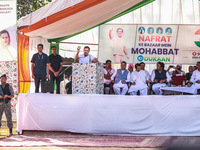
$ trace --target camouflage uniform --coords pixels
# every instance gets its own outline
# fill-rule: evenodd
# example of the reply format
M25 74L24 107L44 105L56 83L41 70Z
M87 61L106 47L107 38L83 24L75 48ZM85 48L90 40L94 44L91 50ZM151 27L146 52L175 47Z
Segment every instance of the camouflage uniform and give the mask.
M0 100L0 127L1 125L1 121L4 110L5 112L6 117L7 121L7 124L8 128L13 128L12 118L11 107L11 103L9 100L7 104L4 100ZM13 86L9 85L9 89L12 96L13 95L14 97L14 92L12 87ZM0 96L1 94L4 98L4 96L1 86L0 88Z

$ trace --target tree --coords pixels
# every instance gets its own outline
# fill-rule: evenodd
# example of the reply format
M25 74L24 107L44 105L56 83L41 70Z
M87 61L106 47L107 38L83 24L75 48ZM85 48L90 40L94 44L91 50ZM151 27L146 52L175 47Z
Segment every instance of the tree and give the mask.
M52 1L53 0L17 0L17 19L18 19L29 14L34 11L42 7Z

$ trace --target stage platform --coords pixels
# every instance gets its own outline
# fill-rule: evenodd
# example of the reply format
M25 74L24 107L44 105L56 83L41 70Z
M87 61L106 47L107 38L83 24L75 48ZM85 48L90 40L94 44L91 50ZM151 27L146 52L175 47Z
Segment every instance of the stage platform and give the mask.
M18 95L17 114L17 131L20 132L24 130L51 131L64 131L77 133L81 133L103 135L120 135L143 136L200 136L200 96L196 95L161 96L154 95L144 96L131 96L109 95L71 95L41 94L43 93L35 94L31 93L27 94L22 93Z

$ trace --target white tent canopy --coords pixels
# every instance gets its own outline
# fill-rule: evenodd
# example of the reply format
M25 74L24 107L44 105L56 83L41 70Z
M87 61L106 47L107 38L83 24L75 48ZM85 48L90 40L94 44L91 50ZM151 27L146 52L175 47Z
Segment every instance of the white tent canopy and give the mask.
M108 24L200 24L200 1L198 0L155 0L155 1L149 4L129 13L125 15L107 23ZM97 44L98 45L99 41L98 37L99 32L99 28L98 27L93 29L86 32L65 40L64 42L85 43ZM76 53L76 49L78 44L66 44L61 43L60 46L61 51L60 52L61 55L69 57L74 57ZM96 57L98 57L98 46L93 46L92 45L92 49L91 54L92 54ZM150 71L154 69L156 65L146 65L146 69ZM183 68L186 72L188 69L188 65L184 65ZM64 51L61 50L66 50Z
M43 7L41 8L43 9L38 9L37 11L31 12L33 13L26 15L28 16L23 17L18 20L18 27L20 27L29 26L34 24L52 15L61 11L70 7L72 7L77 4L84 1L85 0L61 0L57 1L59 0L56 0L52 1L52 2L48 4Z
M157 0L153 2L136 10L116 19L107 23L108 24L200 24L200 1L198 0ZM99 28L98 27L68 39L62 42L88 43L97 44L98 44L99 41L98 36L99 32ZM67 51L60 52L63 56L74 57L76 52L76 45L60 44L60 48ZM94 50L93 55L98 56L98 46L96 46Z
M23 18L18 21L18 27L23 29L19 30L25 34L25 35L30 36L35 36L42 37L48 39L53 39L71 35L83 31L99 24L123 12L137 4L144 1L142 0L87 0L83 1L80 0L73 3L69 0L56 0L51 3L45 7L38 10ZM41 16L42 13L45 16Z
M106 24L200 24L200 0L156 0L149 4L127 14L123 16L109 22ZM37 40L36 36L42 37L47 39L53 37L61 37L65 35L69 35L75 33L75 31L81 31L101 22L102 22L101 18L107 19L113 16L113 11L116 14L121 12L126 9L130 6L140 2L139 0L129 1L131 0L124 0L121 4L120 0L108 0L95 6L95 9L91 8L85 9L83 14L77 13L67 18L60 20L59 23L53 23L49 25L33 31L24 34L31 36L31 39ZM74 57L76 53L76 49L78 45L84 46L88 44L91 48L91 54L98 58L99 28L97 27L90 30L75 36L63 41L64 43L60 43L60 55L67 57ZM77 0L73 2L69 0L67 2L63 0L56 0L50 5L44 6L44 10L48 10L44 16L38 15L44 12L43 10L39 10L19 20L19 27L23 27L26 26L31 28L30 24L31 25L43 19L48 22L48 16L65 9L69 9L72 5L73 7L77 4L82 3L86 1ZM35 45L30 45L30 49L34 49ZM84 24L80 24L80 20L83 20ZM146 67L150 68L147 70L152 70L153 67ZM50 30L44 29L48 26ZM56 7L52 7L53 3ZM94 16L99 15L99 18ZM100 10L97 12L93 10L95 10ZM53 31L56 29L58 32ZM37 43L36 41L32 43ZM184 69L187 70L187 67ZM107 12L109 9L109 13ZM68 45L67 43L70 42Z

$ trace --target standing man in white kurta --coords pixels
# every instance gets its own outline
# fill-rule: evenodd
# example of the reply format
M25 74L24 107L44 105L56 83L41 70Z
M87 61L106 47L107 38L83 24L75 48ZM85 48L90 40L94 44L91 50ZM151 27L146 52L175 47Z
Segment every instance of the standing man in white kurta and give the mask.
M128 78L129 80L128 74L129 76L129 72L126 68L126 63L127 62L123 61L121 63L121 69L117 69L111 78L112 82L114 82L114 90L116 95L125 95L127 93L128 89L127 82L129 81ZM122 88L122 91L119 89ZM114 80L115 77L115 82Z
M135 63L135 67L136 71L133 72L130 77L130 81L132 84L128 92L131 94L129 95L137 95L137 92L140 91L140 95L147 95L148 88L146 83L147 81L147 77L144 70L141 70L140 65L138 62L136 65Z
M80 50L80 45L77 49L77 54L76 52L75 60L76 60L80 63L99 63L100 65L100 63L95 57L88 53L90 52L90 47L89 46L85 46L84 49L84 53L80 55L79 56Z
M112 29L113 31L114 27L112 27L109 32L109 37L111 41L112 39L113 43L113 51L114 63L122 63L120 62L124 61L124 53L126 56L128 60L129 58L129 57L126 49L124 37L123 39L123 30L122 28L118 28L117 31L117 36L113 36L112 33Z
M157 68L156 70L152 72L151 80L153 83L153 84L152 88L156 95L161 95L162 93L160 89L160 87L165 86L166 86L166 82L168 82L172 79L171 78L169 74L165 69L164 71L164 66L165 66L163 62L158 62L157 64Z
M194 94L197 94L197 89L200 89L200 62L197 62L196 67L197 67L197 71L196 69L192 74L190 81L191 82L193 82L193 84L191 88L195 88L195 90Z

